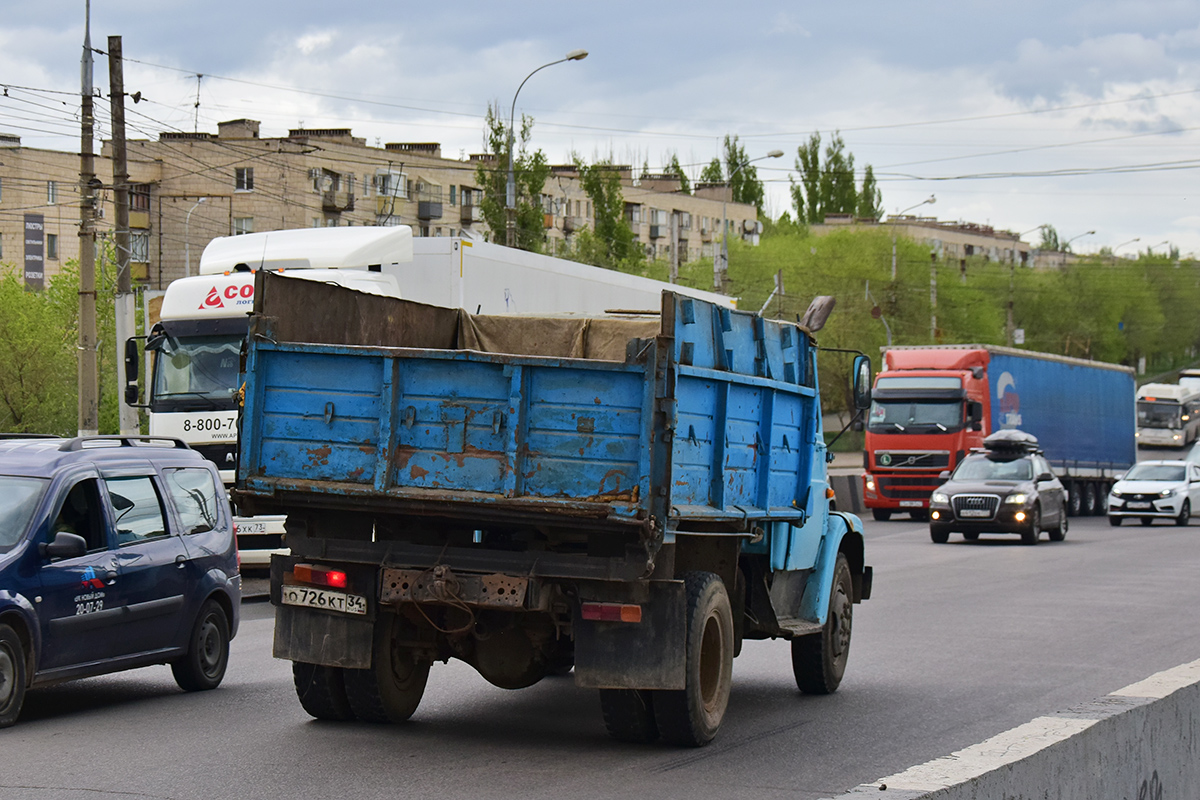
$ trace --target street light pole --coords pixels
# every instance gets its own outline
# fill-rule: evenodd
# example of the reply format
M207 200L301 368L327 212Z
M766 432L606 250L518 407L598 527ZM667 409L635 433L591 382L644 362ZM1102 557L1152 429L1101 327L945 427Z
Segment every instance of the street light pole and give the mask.
M207 197L200 197L187 213L185 217L185 277L190 276L190 218L193 211L207 200Z
M719 292L724 289L725 279L727 275L728 253L728 225L726 203L726 199L723 194L722 207L722 251L719 265L714 257L714 289ZM728 180L731 194L733 178L745 167L752 163L770 158L778 158L784 155L783 150L773 150L762 156L744 162L731 171Z
M545 68L568 61L578 61L587 57L589 51L582 49L569 51L564 58L542 65L525 77L514 96L510 112L510 123L508 131L508 162L506 192L506 244L510 247L516 247L516 191L514 175L514 157L513 153L515 145L514 127L515 119L515 105L520 91L528 80L535 74Z
M1073 237L1065 242L1062 246L1062 252L1069 252L1069 245L1074 241L1085 236L1093 235L1097 232L1095 230L1091 230Z
M894 283L897 276L897 237L893 228L892 245L891 278ZM927 199L896 213L895 217L901 216L909 211L926 204L932 204L936 203L936 196L932 194Z

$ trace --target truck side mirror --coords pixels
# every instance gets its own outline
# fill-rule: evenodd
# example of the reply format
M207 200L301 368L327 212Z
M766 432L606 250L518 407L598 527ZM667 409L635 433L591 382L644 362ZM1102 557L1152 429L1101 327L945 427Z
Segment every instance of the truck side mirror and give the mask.
M982 430L982 418L983 412L982 403L975 401L968 401L966 409L968 426L969 430L976 431Z
M139 355L136 339L131 337L125 341L125 372L127 381L132 382L136 382L139 375Z
M125 343L124 364L125 368L126 384L124 388L124 401L127 405L137 406L139 397L138 389L139 361L139 356L136 338L131 337Z
M855 408L861 410L868 408L871 402L872 369L870 359L864 355L859 355L854 358L853 369L853 399Z

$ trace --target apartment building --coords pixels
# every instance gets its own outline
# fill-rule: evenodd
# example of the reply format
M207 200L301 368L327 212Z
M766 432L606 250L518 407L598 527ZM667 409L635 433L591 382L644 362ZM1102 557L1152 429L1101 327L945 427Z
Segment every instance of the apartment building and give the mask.
M935 217L905 215L891 216L884 220L859 218L846 214L831 214L826 216L824 224L811 226L811 231L818 236L849 227L882 229L896 236L927 244L940 260L957 262L974 257L980 257L988 261L1026 266L1060 266L1063 254L1040 253L1013 232L994 228L989 225L957 221L940 221ZM1059 256L1059 262L1054 262L1053 255Z
M480 213L481 192L475 170L486 157L444 158L439 143L368 143L348 129L291 129L285 137L262 137L259 121L242 119L219 123L217 133L164 132L155 140L128 140L127 155L131 189L131 271L135 280L155 289L197 269L201 251L213 237L309 226L410 225L418 236L492 237ZM21 148L18 136L0 138L0 262L21 263L26 215L41 216L45 237L45 275L53 275L64 261L78 256L79 199L77 154ZM650 258L689 260L710 256L720 236L722 214L729 216L731 233L756 243L759 230L755 206L728 202L725 186L706 187L692 195L682 193L675 179L635 177L629 167L620 167L627 220ZM562 252L577 232L593 225L594 213L573 166L554 167L542 195L548 253ZM111 145L106 142L96 160L100 214L96 229L101 239L112 234Z

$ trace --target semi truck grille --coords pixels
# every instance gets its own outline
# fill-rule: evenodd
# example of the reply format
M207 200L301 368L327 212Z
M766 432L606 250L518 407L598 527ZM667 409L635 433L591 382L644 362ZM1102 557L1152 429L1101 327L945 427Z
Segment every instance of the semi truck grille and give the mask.
M955 495L952 500L955 517L964 520L988 520L994 518L999 505L999 497L995 495Z
M896 477L875 475L878 491L885 497L896 499L927 499L939 483L934 476L922 477Z
M887 469L946 469L949 465L949 451L921 452L899 451L876 451L875 456L875 467Z
M225 470L237 470L237 446L235 442L227 444L199 444L190 446L204 457L217 465L218 469Z

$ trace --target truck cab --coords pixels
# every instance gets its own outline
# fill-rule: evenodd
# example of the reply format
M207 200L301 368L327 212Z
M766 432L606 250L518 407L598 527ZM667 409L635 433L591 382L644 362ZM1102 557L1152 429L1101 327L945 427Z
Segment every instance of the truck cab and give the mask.
M915 348L885 351L884 367L876 377L866 426L863 486L864 503L877 520L887 520L895 512L908 512L915 520L927 519L930 495L939 484L939 473L954 469L973 448L981 447L990 413L986 374L989 355L984 349Z

